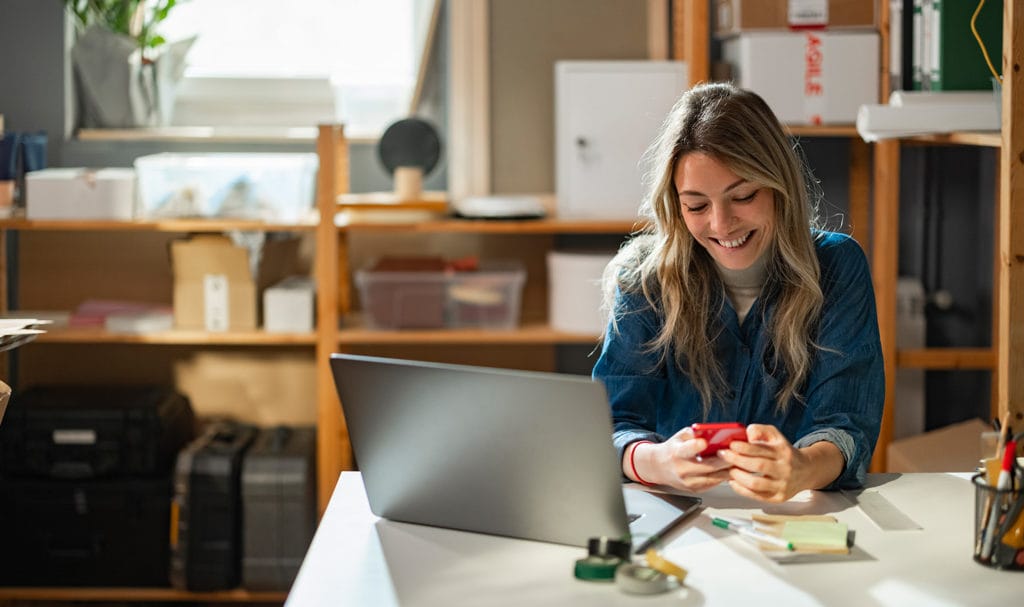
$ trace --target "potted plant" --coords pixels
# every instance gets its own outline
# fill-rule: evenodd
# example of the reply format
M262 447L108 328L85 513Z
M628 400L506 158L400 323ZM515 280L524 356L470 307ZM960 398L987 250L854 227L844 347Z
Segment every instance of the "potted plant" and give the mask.
M157 27L177 4L176 0L64 0L65 8L74 18L78 35L71 52L79 103L79 125L83 127L112 128L125 128L168 125L170 121L176 87L184 72L186 55L195 38L169 43L157 32Z

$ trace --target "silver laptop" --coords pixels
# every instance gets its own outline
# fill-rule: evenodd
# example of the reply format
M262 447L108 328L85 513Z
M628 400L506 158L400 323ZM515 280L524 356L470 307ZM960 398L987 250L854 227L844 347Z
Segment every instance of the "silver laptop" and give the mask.
M640 553L700 505L700 498L647 492L624 484L612 442L610 413L603 385L584 376L518 371L340 354L332 354L331 365L355 455L373 514L392 520L585 547L591 537L631 538L634 550Z

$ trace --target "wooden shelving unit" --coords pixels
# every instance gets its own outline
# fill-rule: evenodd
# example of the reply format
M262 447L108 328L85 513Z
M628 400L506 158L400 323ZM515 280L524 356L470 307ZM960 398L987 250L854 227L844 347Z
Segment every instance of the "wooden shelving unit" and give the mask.
M198 349L223 346L261 348L311 348L317 344L317 331L306 333L272 333L260 330L248 331L210 332L199 330L174 330L140 333L115 333L99 328L55 327L36 339L37 344L122 345L183 346ZM7 268L12 261L7 259L5 241L10 233L19 232L105 233L122 234L130 232L149 233L216 233L230 231L288 232L311 235L319 222L296 224L269 223L247 220L210 219L151 221L38 221L17 216L0 219L0 268ZM166 588L117 588L0 587L0 605L24 601L109 602L113 601L182 602L282 604L287 596L286 592L253 592L240 589L218 592L192 592ZM8 288L6 271L0 277L1 308L6 312ZM31 276L22 276L21 281L38 279ZM118 273L118 268L110 268L111 272Z
M887 381L886 401L881 430L872 465L874 471L886 471L886 449L892 438L896 403L894 379L899 367L939 370L962 369L992 369L995 374L993 384L996 396L993 402L993 417L1008 412L1015 427L1024 419L1024 364L1018 354L1024 346L1024 296L1024 219L1019 211L1024 207L1024 160L1018 154L1024 144L1024 106L1015 100L1024 83L1019 68L1024 58L1024 23L1015 2L1004 2L1002 120L1001 130L997 132L958 132L880 141L875 146L874 171L875 205L873 221L872 268ZM1000 156L999 168L1000 184L997 206L997 242L994 308L993 346L989 348L943 348L899 350L896 345L896 286L898 278L900 151L902 145L964 145L997 148ZM882 39L887 44L888 3L880 4L883 17Z

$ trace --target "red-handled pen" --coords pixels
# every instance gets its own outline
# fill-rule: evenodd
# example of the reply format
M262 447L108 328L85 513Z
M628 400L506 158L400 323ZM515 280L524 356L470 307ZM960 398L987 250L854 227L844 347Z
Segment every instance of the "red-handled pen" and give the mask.
M992 509L989 513L981 555L984 560L990 558L993 548L1001 506L1001 501L997 494L992 503ZM1006 490L1012 488L1012 468L1016 455L1016 440L1007 440L1005 447L1001 469L996 486L996 490Z

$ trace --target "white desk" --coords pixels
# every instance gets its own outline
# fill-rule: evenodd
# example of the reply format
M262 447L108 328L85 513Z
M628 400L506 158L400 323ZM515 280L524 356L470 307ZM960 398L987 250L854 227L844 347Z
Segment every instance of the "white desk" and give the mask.
M725 487L703 495L707 509L689 518L671 536L663 554L690 571L684 588L654 597L624 595L614 584L577 581L572 575L574 561L587 553L585 549L392 522L375 517L369 510L360 474L346 471L341 477L286 603L288 607L339 605L659 605L742 605L829 606L994 605L1005 607L1024 604L1024 572L992 570L972 561L974 489L966 475L929 474L869 475L869 490L876 490L924 529L883 532L846 494L810 491L767 511L791 514L833 514L855 531L854 558L841 562L778 565L740 536L711 526L710 513L747 515L765 505L738 497Z

